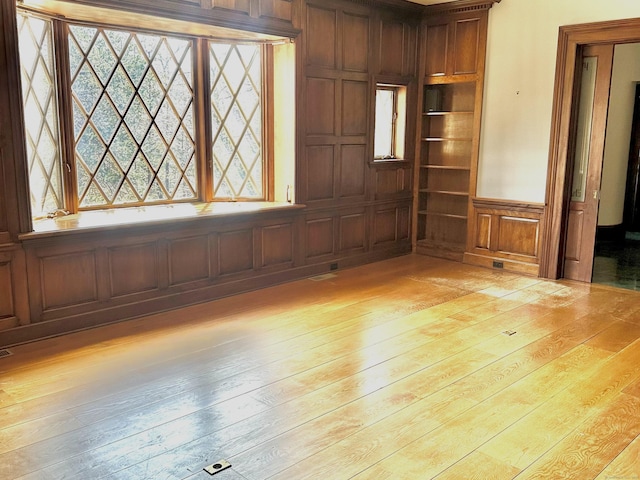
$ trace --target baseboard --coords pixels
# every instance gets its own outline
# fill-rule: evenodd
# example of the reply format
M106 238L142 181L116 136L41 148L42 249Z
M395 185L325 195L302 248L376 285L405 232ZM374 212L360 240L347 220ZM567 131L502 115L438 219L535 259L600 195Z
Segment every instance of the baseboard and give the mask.
M625 240L625 229L623 224L617 224L619 225L603 226L597 226L596 235L596 242L611 241L620 241L620 242Z
M463 261L464 263L487 268L497 269L538 277L540 268L538 264L522 262L517 261L500 257L494 257L469 253L465 253ZM495 265L502 265L500 267Z

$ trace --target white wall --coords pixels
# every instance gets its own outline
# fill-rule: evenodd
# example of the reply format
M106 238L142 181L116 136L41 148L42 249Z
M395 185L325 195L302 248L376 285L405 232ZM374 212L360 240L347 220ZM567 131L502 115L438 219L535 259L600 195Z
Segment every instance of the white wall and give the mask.
M636 83L640 81L640 44L616 45L615 49L605 147L601 189L601 197L598 220L598 225L606 226L619 225L623 220L625 190L635 98Z
M558 33L559 26L617 19L640 17L640 0L503 0L490 10L485 90L478 184L478 196L482 197L544 203L545 194Z

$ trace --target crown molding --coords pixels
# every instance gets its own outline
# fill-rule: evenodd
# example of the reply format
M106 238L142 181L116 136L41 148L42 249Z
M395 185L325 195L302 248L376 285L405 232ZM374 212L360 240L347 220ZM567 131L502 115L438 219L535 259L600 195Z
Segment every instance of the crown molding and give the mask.
M424 5L411 2L404 0L347 0L350 2L365 6L392 9L407 14L424 15L428 17L435 15L441 15L488 10L496 3L498 3L502 0L458 0L451 2L432 5Z
M394 8L394 11L406 14L415 14L420 15L424 12L425 6L404 0L348 0L349 2L371 7L385 8L388 9Z
M449 3L437 4L423 7L426 16L453 14L477 11L488 10L496 3L500 3L501 0L459 0Z

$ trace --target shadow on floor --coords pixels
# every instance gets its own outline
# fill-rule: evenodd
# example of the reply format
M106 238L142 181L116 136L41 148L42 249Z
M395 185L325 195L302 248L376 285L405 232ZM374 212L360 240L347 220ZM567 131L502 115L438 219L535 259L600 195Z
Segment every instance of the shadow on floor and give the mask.
M628 232L624 241L602 241L596 243L592 283L601 284L622 288L640 291L640 234Z

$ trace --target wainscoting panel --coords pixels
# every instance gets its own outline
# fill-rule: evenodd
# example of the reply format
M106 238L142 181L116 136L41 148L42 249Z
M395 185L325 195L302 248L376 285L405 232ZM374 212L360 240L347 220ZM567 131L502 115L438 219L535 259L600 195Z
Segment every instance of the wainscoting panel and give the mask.
M175 239L170 241L168 246L169 262L169 285L175 285L182 284L200 280L207 280L211 275L211 259L210 238L207 234L193 237Z
M541 224L544 214L544 206L540 204L529 204L500 200L475 198L472 202L467 247L464 257L464 262L482 266L505 269L538 276L539 270Z

